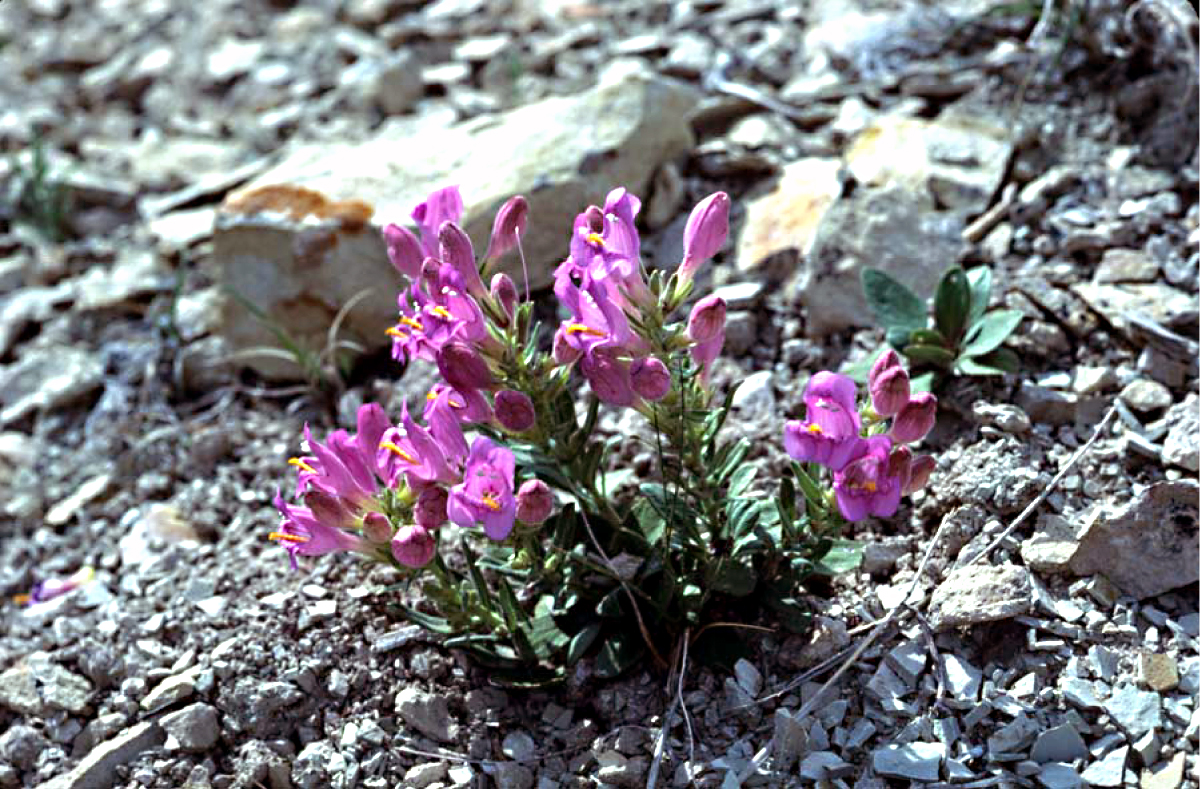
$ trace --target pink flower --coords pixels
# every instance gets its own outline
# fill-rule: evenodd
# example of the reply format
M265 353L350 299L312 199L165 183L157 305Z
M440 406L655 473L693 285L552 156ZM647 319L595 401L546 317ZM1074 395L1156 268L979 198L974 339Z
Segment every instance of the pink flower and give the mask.
M15 603L31 605L51 600L82 586L91 581L95 574L94 568L90 566L84 566L70 576L63 578L48 578L36 583L29 593L15 595L13 599Z
M533 402L528 396L519 391L506 389L495 394L494 401L494 407L496 419L504 429L517 433L526 431L533 427L536 421L536 415Z
M461 391L484 389L490 388L494 383L494 378L485 360L468 344L456 340L442 346L436 357L437 366L444 380L451 386Z
M500 272L494 275L491 281L490 294L492 298L502 311L505 319L503 326L508 326L514 317L516 305L519 297L515 284L507 274Z
M857 410L856 397L856 387L853 381L846 376L822 370L811 377L806 388L804 400L806 405L808 422L817 426L821 432L836 437L858 434L860 429L860 418Z
M936 460L931 455L920 455L913 460L910 469L910 474L902 492L906 495L910 495L924 488L928 482L931 475L936 466Z
M310 508L288 504L277 493L273 501L284 518L279 530L271 533L268 538L280 543L287 550L293 569L298 567L297 556L318 556L341 551L356 551L364 548L361 539L335 526L322 522Z
M433 535L426 529L419 525L406 525L398 529L391 542L391 552L396 561L407 567L414 568L424 567L432 560L436 547L436 541Z
M516 518L522 522L528 524L540 524L549 518L554 506L554 496L551 490L543 481L536 479L525 481L518 490L517 497Z
M417 524L431 531L442 525L447 519L447 512L448 494L445 488L438 486L431 486L421 492L413 509L414 519Z
M857 434L838 436L831 436L823 431L814 423L791 420L785 423L784 444L787 454L793 459L802 463L814 462L825 466L834 471L840 471L860 450L860 445L863 440Z
M558 365L563 366L573 364L582 354L582 350L572 342L569 333L570 323L564 323L557 329L553 338L552 355Z
M493 420L493 411L486 398L477 390L458 390L443 383L436 383L427 395L424 416L427 423L434 424L437 418L434 413L438 408L442 412L452 414L455 420L461 424L488 423ZM464 457L466 452L465 447L463 451Z
M666 396L671 388L671 376L665 364L655 356L638 358L630 364L630 374L632 387L637 395L649 401L656 401Z
M891 451L891 440L885 436L875 436L863 440L860 445L860 454L834 475L834 490L839 509L848 521L860 521L869 515L884 517L892 515L898 509L903 483L898 477L891 475L895 470L889 462Z
M438 257L438 232L444 222L458 222L463 212L463 202L457 185L436 190L413 209L411 215L421 231L421 242L425 257Z
M906 405L894 417L890 433L892 439L898 443L910 443L918 441L925 437L933 427L936 421L937 401L935 396L927 391L913 395Z
M579 369L588 382L591 389L603 403L616 406L631 406L637 401L632 386L629 363L620 358L618 349L605 346L598 346L590 349L581 357Z
M725 301L718 296L710 295L697 302L690 312L687 330L689 338L698 343L709 341L724 331L727 309Z
M457 224L448 221L441 225L438 232L440 258L457 276L462 288L475 299L482 299L488 294L480 277L472 244L469 237Z
M483 259L488 260L500 257L519 244L521 236L525 233L528 217L528 204L524 197L517 195L505 202L496 214L488 247Z
M415 235L408 229L395 224L389 224L382 230L389 258L396 270L407 277L412 283L419 281L424 254L421 244Z
M713 256L724 244L728 235L730 199L725 192L715 192L696 205L689 216L684 233L684 257L678 269L678 277L681 282L690 282L699 266Z
M910 392L909 376L903 366L897 353L889 348L877 360L871 369L868 380L868 386L873 408L878 415L886 417L895 415L909 402Z
M515 461L511 451L497 445L483 436L475 438L463 471L462 482L451 489L447 510L450 521L467 528L481 522L489 539L504 540L512 530L515 514L516 504L512 489Z
M380 512L369 512L362 518L362 528L363 536L370 542L374 544L389 544L393 536L392 526L388 518Z

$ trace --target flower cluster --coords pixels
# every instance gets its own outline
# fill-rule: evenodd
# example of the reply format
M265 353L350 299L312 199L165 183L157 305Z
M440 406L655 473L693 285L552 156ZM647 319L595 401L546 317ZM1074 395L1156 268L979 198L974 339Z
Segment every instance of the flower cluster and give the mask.
M937 400L930 392L911 394L908 374L895 351L889 349L873 364L868 383L870 402L860 413L855 383L848 377L823 370L812 376L804 392L807 419L786 422L783 442L790 457L802 463L817 463L833 472L833 489L840 512L847 520L858 521L870 515L885 517L896 513L901 496L920 490L927 482L936 462L930 455L915 456L907 444L921 440L934 426Z

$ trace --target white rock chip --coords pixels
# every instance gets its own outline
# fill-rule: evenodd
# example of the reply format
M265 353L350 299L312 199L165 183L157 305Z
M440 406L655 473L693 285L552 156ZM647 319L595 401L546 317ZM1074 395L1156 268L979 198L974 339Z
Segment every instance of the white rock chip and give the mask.
M437 741L447 743L454 741L457 735L458 726L452 722L446 700L415 687L408 686L398 692L395 701L395 710L408 726Z
M980 564L955 569L934 591L930 604L930 624L938 630L1004 619L1027 613L1033 608L1029 572L1026 568L1015 565L990 566Z
M1122 785L1129 748L1128 746L1115 749L1103 758L1089 765L1084 771L1081 777L1089 786L1106 787L1116 787Z
M882 776L908 779L916 781L936 781L939 777L941 761L946 757L946 746L939 743L916 742L903 745L891 744L872 751L872 764L875 772Z

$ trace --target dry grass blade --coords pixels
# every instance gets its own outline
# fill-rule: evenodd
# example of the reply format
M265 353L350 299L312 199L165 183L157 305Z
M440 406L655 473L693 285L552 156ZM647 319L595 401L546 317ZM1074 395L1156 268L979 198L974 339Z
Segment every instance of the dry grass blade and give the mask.
M667 711L655 745L653 760L646 784L647 789L655 789L665 753L665 742L674 725L675 710L678 708L682 710L689 737L689 759L694 761L694 742L690 717L683 697L684 677L686 673L688 646L691 640L689 628L683 635L677 648L679 658L667 682L668 693L673 683L676 687L672 703Z

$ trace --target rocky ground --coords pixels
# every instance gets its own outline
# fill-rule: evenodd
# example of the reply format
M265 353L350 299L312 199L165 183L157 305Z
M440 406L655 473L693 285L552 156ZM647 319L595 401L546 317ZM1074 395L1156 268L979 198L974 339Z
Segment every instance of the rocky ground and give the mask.
M1185 2L1116 2L1050 3L1043 23L1036 4L714 0L666 2L323 0L311 3L7 0L0 4L0 141L6 198L0 208L0 593L7 600L90 565L95 577L74 592L35 606L0 603L0 787L483 787L892 785L1196 788L1200 618L1197 613L1198 309L1195 11ZM1027 315L1010 344L1023 361L1019 376L952 381L929 448L940 462L929 487L895 517L849 534L868 543L861 570L809 594L817 619L811 638L747 634L757 656L728 672L691 662L670 678L648 671L600 683L586 660L561 689L508 692L396 614L389 573L330 556L295 574L266 536L305 420L326 430L368 398L395 406L427 389L428 371L401 372L374 353L342 372L325 334L336 313L367 284L374 290L340 323L347 338L374 347L390 321L394 283L375 233L435 186L461 182L476 233L509 193L531 195L534 280L562 253L570 216L620 182L643 196L647 260L672 266L689 205L717 187L734 195L734 239L704 278L731 303L727 353L716 380L746 379L730 429L758 439L755 462L776 464L783 418L796 415L806 374L859 359L880 341L857 288L862 265L885 268L926 293L948 263L994 266L994 299ZM308 381L245 309L232 289L315 349ZM827 699L803 709L871 625L905 601L910 604L834 683ZM1012 533L1004 531L1064 467L1054 491ZM1067 462L1099 428L1099 438L1073 466Z

